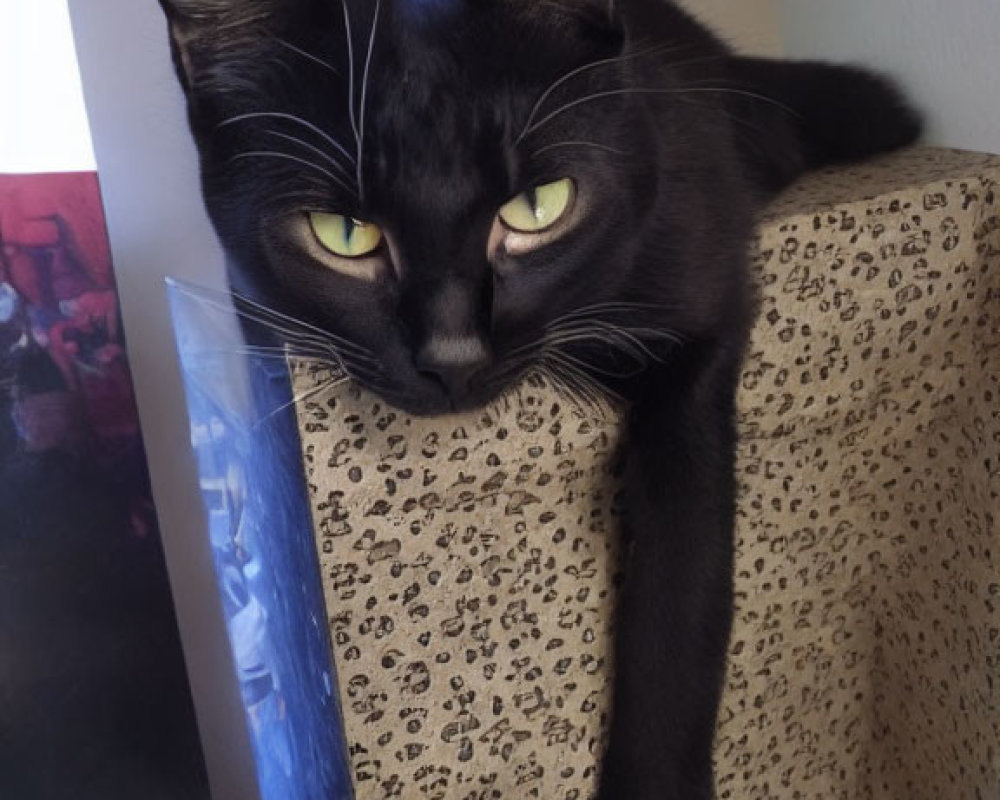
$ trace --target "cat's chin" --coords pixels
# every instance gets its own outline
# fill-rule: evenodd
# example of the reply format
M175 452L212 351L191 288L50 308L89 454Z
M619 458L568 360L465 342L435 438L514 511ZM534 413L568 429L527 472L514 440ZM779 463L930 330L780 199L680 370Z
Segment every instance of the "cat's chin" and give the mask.
M413 417L437 417L474 412L488 406L503 393L503 389L491 392L480 392L474 391L456 396L441 390L408 391L390 391L370 389L388 405Z
M472 412L487 406L492 398L466 398L458 399L447 397L430 398L426 397L394 397L381 395L381 399L388 405L409 415L416 417L439 417Z

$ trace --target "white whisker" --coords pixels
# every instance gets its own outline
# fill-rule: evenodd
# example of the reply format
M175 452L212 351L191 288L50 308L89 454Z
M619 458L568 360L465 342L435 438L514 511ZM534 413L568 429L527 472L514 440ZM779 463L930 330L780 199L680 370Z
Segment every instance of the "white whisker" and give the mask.
M351 126L354 133L356 144L359 142L360 138L354 107L355 99L355 73L352 29L347 0L342 0L342 4L345 24L348 54L349 68L349 100L348 107Z
M552 345L547 352L557 355L568 365L572 366L587 374L592 373L609 378L622 378L631 377L641 372L645 365L644 360L633 353L626 353L635 360L636 365L633 369L626 371L608 369L587 362L570 354L564 350L560 349L558 345Z
M553 149L564 147L587 147L600 150L618 155L625 155L625 152L619 149L598 143L586 141L566 141L549 144L532 152L532 157L536 157L543 153Z
M292 345L313 347L338 359L343 357L342 351L349 353L352 360L360 359L373 363L377 363L368 349L315 326L264 306L242 295L217 291L195 286L181 281L172 281L172 285L200 303L228 313L233 311L239 316L260 324L286 337Z
M562 396L570 401L578 408L583 409L583 400L585 396L585 390L581 389L579 383L564 373L559 366L548 361L544 360L539 362L538 368L551 378L554 386L559 389Z
M718 88L696 87L680 89L676 89L637 87L628 87L618 89L596 92L576 99L561 106L527 128L518 141L525 138L545 125L555 118L581 105L601 99L619 96L635 95L675 95L682 96L690 94L709 93L735 94L749 97L769 103L786 111L793 116L799 116L794 110L773 98L747 91L728 88Z
M306 358L312 361L329 365L339 366L339 361L326 354L308 352L304 350L291 350L283 348L247 347L217 348L199 349L194 355L205 357L214 356L218 357L241 356L262 359L285 360L290 356Z
M559 395L572 404L581 411L586 411L590 403L584 399L584 392L576 381L562 373L558 367L547 362L541 362L537 367L547 378Z
M657 328L650 325L620 325L608 319L609 314L628 315L633 319L638 312L663 311L670 308L659 304L624 301L604 301L575 309L545 325L542 336L503 354L500 365L491 379L491 383L500 384L510 379L513 374L538 363L547 362L574 391L582 391L588 386L594 391L606 394L611 391L597 376L613 379L628 379L641 373L653 363L665 363L666 351L653 347L658 342L676 346L684 345L684 338L675 331ZM606 364L587 358L588 347L592 354L595 347L604 348L609 355L617 353L619 358ZM581 381L588 381L582 390Z
M263 131L269 135L277 137L294 143L320 156L328 163L334 167L346 177L353 177L349 171L336 159L327 152L296 137L278 131L270 130Z
M217 126L217 130L239 122L261 118L282 119L296 123L314 132L346 157L353 165L356 159L334 138L328 133L317 126L293 114L278 112L249 112L226 119Z
M270 413L257 423L258 426L271 419L287 409L294 406L307 401L315 396L327 391L331 391L339 386L347 383L351 380L346 377L339 377L334 379L323 382L293 397L289 402L285 403Z
M556 375L560 376L572 393L571 396L584 399L590 409L597 409L604 413L606 409L606 398L610 397L618 400L622 400L615 392L597 383L585 372L573 365L560 360L553 360L553 353L546 353L543 358L550 368Z
M641 302L617 301L607 301L577 308L555 319L546 326L550 328L565 321L605 314L653 311L667 311L671 308L665 305Z
M273 39L280 45L330 71L339 76L340 71L324 60L279 37Z
M374 359L367 348L305 322L259 304L234 292L232 296L235 310L237 314L258 322L289 337L292 345L313 345L338 358L342 357L340 350L351 353L351 359L361 359L375 363Z
M618 337L625 338L649 356L655 360L660 360L648 348L642 338L663 340L676 344L681 344L682 340L675 334L669 331L650 328L615 325L604 320L592 320L582 324L574 324L566 323L550 328L554 335L552 339L557 339L571 341L586 338L604 339Z
M322 174L341 187L346 191L353 193L353 189L339 177L327 169L306 159L288 154L275 151L265 151L259 150L242 152L232 156L229 160L233 161L251 158L268 158L291 161L310 168Z
M369 38L368 47L363 77L360 105L360 124L358 134L357 183L361 199L364 200L363 165L364 139L367 96L369 81L369 74L376 35L380 17L381 0L376 0L374 15Z
M554 82L545 90L535 103L530 112L521 133L514 142L515 148L530 132L536 116L546 101L558 88L582 73L599 67L623 62L661 51L665 52L678 49L674 44L667 43L633 53L615 57L602 59L585 64L570 71Z

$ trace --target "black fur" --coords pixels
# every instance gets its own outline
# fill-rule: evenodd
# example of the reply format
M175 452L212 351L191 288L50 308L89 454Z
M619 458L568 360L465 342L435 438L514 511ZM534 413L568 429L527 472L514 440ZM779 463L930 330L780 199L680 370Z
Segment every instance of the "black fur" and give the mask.
M231 282L242 292L375 355L377 370L357 363L355 373L390 402L421 414L482 404L531 364L512 355L582 309L602 326L559 350L583 367L561 373L577 389L597 383L629 400L626 577L619 608L613 724L601 785L602 800L696 799L713 797L711 751L732 611L734 395L752 312L745 251L760 201L808 168L860 158L911 143L920 132L918 119L887 81L858 69L737 57L688 15L664 0L552 0L345 0L162 0L172 24L175 54L202 160L206 202L230 258ZM487 242L498 207L522 190L563 177L575 179L584 211L579 222L552 244L517 258L488 258ZM343 213L379 223L393 238L374 281L362 281L325 268L289 231L307 208ZM461 380L444 380L420 363L421 347L443 327L485 340L489 348ZM361 187L343 187L315 165L342 177L333 160L352 166L323 136L361 155ZM363 148L354 149L345 9L352 28L355 124L364 98ZM280 150L284 157L234 155Z

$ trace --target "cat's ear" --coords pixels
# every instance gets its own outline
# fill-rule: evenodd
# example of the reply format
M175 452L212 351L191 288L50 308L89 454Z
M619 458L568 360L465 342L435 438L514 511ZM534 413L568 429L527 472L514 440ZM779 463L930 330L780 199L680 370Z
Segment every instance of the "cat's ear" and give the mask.
M278 11L295 4L293 0L159 0L169 24L171 44L176 68L184 89L189 90L194 82L200 59L208 52L259 37Z

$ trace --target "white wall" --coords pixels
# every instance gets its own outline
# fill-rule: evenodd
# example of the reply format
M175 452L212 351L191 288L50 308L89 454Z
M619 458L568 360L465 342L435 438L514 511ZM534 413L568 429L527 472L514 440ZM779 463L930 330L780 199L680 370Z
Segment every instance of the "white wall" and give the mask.
M258 796L250 746L213 569L194 464L190 454L188 422L166 302L164 276L170 275L217 287L223 286L221 253L207 221L199 191L194 148L188 136L181 96L169 62L166 27L156 0L68 0L103 193L131 363L157 507L214 800L251 800ZM0 0L0 4L34 3L39 0Z
M69 14L64 0L33 0L29 3L0 2L0 111L7 122L0 122L0 172L29 173L90 171L94 169L94 158L77 67Z
M878 67L899 78L928 118L928 142L947 146L1000 153L1000 0L780 0L785 48L789 56L855 61Z
M678 0L740 50L754 54L847 61L871 65L896 76L928 117L927 141L932 144L1000 153L1000 0Z

